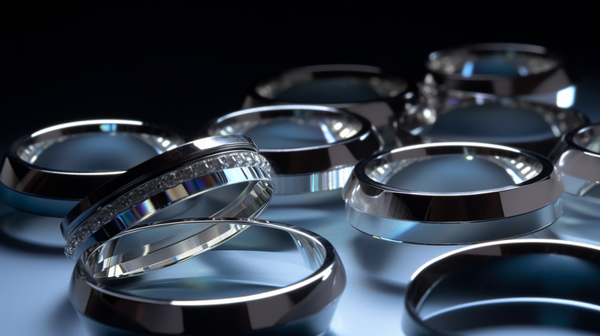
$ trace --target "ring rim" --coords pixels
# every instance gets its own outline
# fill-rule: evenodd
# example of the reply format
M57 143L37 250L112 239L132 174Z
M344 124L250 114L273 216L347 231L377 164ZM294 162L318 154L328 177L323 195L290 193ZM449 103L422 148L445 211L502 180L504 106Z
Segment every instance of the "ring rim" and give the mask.
M91 302L104 303L111 307L116 307L117 302L146 307L150 311L154 309L172 309L190 312L189 317L203 316L202 312L217 308L222 315L222 309L230 309L233 315L246 315L245 311L258 308L264 309L260 304L275 300L279 297L293 298L294 305L279 307L290 312L295 310L291 322L273 318L266 322L261 322L259 328L252 326L242 326L235 323L227 325L230 330L220 331L224 333L234 333L276 327L283 323L289 323L299 320L335 306L346 285L346 276L344 268L335 249L331 243L320 235L305 229L281 223L251 219L225 218L210 218L206 219L187 219L157 223L153 226L180 225L199 223L215 224L232 223L251 226L260 226L284 231L298 235L321 248L324 254L322 264L308 276L282 288L240 297L200 300L168 300L150 299L112 291L108 286L110 282L99 281L91 276L81 257L78 261L72 276L70 292L70 299L77 311L87 317L96 320L100 318L109 320L114 324L120 322L105 316L118 313L105 309L99 310L94 308ZM316 291L320 293L319 300L309 306L301 305L304 299L315 298ZM174 324L181 322L181 326L172 326L168 328L180 330L191 327L182 321L171 320L168 321ZM124 314L133 319L138 318L134 309L119 312L118 316ZM206 330L206 323L192 328ZM198 334L196 330L185 330L186 334ZM218 328L225 328L217 320ZM125 330L127 326L114 326ZM248 302L253 302L253 307L249 307Z

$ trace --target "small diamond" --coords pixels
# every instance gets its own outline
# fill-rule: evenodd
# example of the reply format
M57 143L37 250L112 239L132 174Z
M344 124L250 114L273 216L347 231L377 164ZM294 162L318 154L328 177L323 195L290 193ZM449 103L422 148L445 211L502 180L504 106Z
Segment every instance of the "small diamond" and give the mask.
M206 165L207 166L209 171L212 172L219 169L220 165L221 164L217 161L219 160L214 160L210 159L212 160L207 160Z
M161 178L162 181L164 181L164 184L166 188L172 188L179 184L176 179L175 174L171 173L164 175Z
M104 224L110 222L112 219L112 217L110 213L104 209L99 211L99 218L100 222Z
M191 166L187 166L187 167L180 169L175 172L175 177L179 184L180 183L186 182L194 178L195 173Z
M224 169L229 168L230 163L229 156L227 156L223 155L218 158L219 163L221 164L223 170Z

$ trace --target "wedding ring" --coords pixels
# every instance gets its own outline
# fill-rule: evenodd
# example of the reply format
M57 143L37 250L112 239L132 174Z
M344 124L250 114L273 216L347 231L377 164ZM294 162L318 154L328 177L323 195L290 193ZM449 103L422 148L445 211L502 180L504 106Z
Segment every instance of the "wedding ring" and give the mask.
M471 45L438 51L431 53L426 63L427 74L419 85L422 94L429 98L442 95L454 96L454 94L482 96L489 95L504 97L520 97L525 99L553 104L563 108L571 107L575 100L575 88L573 84L573 75L565 69L563 62L559 57L548 51L543 47L533 45L504 43L488 43Z
M189 209L203 211L211 217L230 217L251 218L260 214L269 203L273 188L269 174L270 168L268 162L259 154L256 146L249 138L242 136L218 136L200 139L180 146L152 158L116 177L91 193L66 215L61 224L61 230L66 241L65 254L72 259L76 259L84 253L124 231L147 222L148 218L157 219L159 212L166 219L174 219ZM186 238L183 233L172 237L157 237L157 241L145 249L136 260L140 270L123 275L134 275L148 268L160 268L177 262L181 259L166 252L165 248ZM226 226L214 226L202 232L188 234L191 239L197 234L213 237L215 244L240 232L241 228ZM205 244L193 249L192 256L212 247ZM200 205L198 201L208 201ZM223 196L218 192L227 192Z
M598 331L597 321L600 314L600 297L597 293L596 285L600 279L598 268L600 264L600 247L568 241L540 239L520 239L485 243L459 249L445 254L430 261L422 266L413 274L405 295L405 309L402 319L402 328L405 334L417 336L464 335L476 329L480 332L491 331L495 334L552 334L551 330L563 334L594 333Z
M572 195L580 197L589 202L600 204L600 198L594 193L598 191L598 185L600 182L600 173L598 169L600 164L600 125L597 124L576 129L566 134L549 156L557 168L561 176L565 188L565 192Z
M360 65L331 64L327 65L309 66L287 70L267 77L255 83L249 91L243 104L243 108L288 104L318 104L346 110L360 115L368 119L375 127L385 140L387 146L395 146L392 127L397 113L404 110L413 104L416 97L414 91L406 80L399 76L385 71L377 67Z
M508 99L500 99L489 96L482 96L476 97L463 95L458 98L436 99L430 99L407 110L399 116L397 126L397 138L402 145L448 141L473 141L493 143L530 150L547 156L563 135L571 130L589 124L589 120L584 114L572 109L564 109L551 105Z
M164 128L139 121L125 120L90 120L62 124L46 128L18 139L8 148L0 175L0 192L3 198L10 206L23 211L47 216L62 217L82 199L96 188L119 175L129 168L185 142L181 136Z
M346 281L344 268L333 246L324 238L310 231L285 224L247 219L187 219L139 227L114 238L105 244L119 245L118 240L137 241L140 234L154 235L145 231L179 230L185 226L206 225L250 226L248 230L207 253L177 265L131 279L98 280L98 268L122 256L114 248L102 245L94 252L79 259L72 276L69 298L85 325L97 328L101 325L110 330L156 334L227 335L253 333L263 335L319 335L327 331ZM248 284L244 292L231 288ZM222 297L223 286L227 286L225 295L235 295ZM183 285L177 287L173 282Z
M220 135L241 134L252 136L260 149L260 153L271 163L273 181L276 186L276 196L306 194L336 190L343 187L355 165L358 161L375 153L382 149L382 141L370 122L361 116L326 106L306 105L277 105L243 110L225 115L209 124L206 132L210 135ZM267 125L279 132L276 134L270 133L265 129ZM301 139L302 131L309 134L310 139ZM302 129L290 129L285 127L299 127ZM251 132L263 134L251 135Z
M477 143L450 142L448 143L426 144L405 147L367 158L357 164L342 193L346 205L348 222L358 230L379 239L416 244L466 244L520 236L537 231L555 222L562 212L560 197L564 189L555 168L547 158L535 153L498 145ZM515 183L484 190L458 191L423 191L398 188L386 184L392 177L402 174L407 167L423 161L448 157L475 163L480 159L499 167Z

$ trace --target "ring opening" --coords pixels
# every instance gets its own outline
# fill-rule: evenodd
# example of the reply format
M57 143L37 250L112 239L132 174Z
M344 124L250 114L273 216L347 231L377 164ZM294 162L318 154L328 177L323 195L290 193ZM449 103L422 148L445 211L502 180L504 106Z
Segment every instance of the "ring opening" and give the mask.
M596 126L592 126L594 127L589 127L579 132L573 136L573 142L577 145L587 150L600 155L600 127Z
M516 153L507 156L491 155L479 153L476 147L464 147L462 151L451 154L442 154L422 157L418 150L414 150L392 153L372 161L365 168L366 175L374 181L390 186L407 190L431 192L462 192L492 189L505 187L509 185L518 184L531 179L538 175L542 171L543 165L532 157Z

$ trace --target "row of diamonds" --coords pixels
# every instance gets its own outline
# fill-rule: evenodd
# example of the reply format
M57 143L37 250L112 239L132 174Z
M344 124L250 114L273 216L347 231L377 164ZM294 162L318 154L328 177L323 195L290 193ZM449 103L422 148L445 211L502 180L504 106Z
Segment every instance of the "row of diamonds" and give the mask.
M258 166L269 175L271 167L263 156L253 152L234 152L197 161L149 181L137 187L118 198L98 211L80 226L69 238L65 246L65 253L71 260L73 257L73 253L86 239L99 230L102 226L111 221L120 214L143 202L151 197L185 182L190 181L198 177L223 170L228 168Z

